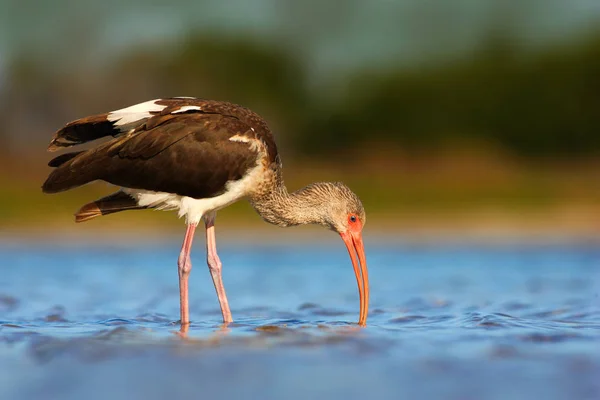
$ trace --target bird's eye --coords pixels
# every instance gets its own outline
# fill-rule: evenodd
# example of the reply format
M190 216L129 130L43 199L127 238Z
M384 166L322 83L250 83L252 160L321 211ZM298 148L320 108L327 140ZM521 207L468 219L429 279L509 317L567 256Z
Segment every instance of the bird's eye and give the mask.
M351 215L349 217L349 221L352 223L354 223L358 220L357 219L356 215Z

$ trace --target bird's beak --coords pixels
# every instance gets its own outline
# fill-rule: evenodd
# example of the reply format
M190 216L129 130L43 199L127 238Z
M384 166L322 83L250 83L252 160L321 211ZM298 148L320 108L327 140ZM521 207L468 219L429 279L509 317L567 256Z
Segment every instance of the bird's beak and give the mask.
M360 311L358 324L361 326L366 326L369 298L369 283L368 272L361 232L345 232L340 234L348 250L353 266L357 281L360 299ZM359 266L359 260L360 262L360 269Z

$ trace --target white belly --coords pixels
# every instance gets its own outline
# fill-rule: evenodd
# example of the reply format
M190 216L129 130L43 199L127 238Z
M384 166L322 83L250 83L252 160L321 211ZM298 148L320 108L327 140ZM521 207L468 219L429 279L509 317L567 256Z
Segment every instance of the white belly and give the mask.
M140 189L122 188L123 191L137 200L138 205L161 210L178 210L178 214L180 218L185 216L187 224L198 224L204 215L217 211L247 196L260 181L263 177L263 167L259 164L247 173L242 179L235 181L229 181L225 186L225 192L221 195L209 198L197 199L170 193L149 191Z

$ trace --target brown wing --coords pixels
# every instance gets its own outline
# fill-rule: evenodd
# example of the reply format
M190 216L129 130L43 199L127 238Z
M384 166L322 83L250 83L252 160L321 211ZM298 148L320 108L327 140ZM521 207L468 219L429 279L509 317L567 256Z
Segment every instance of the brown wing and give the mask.
M60 164L50 175L42 187L44 191L50 193L63 191L96 180L102 180L124 187L171 193L198 198L214 197L225 192L227 182L241 179L248 170L256 165L259 151L251 146L257 137L251 127L237 118L218 114L191 113L161 115L150 118L133 132L114 139L95 148L76 155L70 158L66 155L58 156L66 160L61 164L51 161L53 165ZM230 138L236 135L248 138L251 142L230 141Z
M164 99L155 99L111 112L87 117L71 122L55 133L47 150L55 151L65 147L69 147L107 137L121 137L129 134L143 124L152 123L160 116L170 115L181 116L188 114L212 114L235 118L247 125L258 139L264 144L270 162L279 164L276 145L273 136L264 120L254 112L242 106L226 102L185 97L176 97Z

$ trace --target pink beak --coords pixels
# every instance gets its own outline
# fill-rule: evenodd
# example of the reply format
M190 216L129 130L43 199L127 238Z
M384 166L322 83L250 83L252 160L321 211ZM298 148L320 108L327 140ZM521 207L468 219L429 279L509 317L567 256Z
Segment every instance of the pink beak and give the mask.
M367 265L363 242L361 233L347 232L340 234L348 250L353 266L356 277L360 300L360 311L358 324L365 327L368 313L369 295L369 282ZM360 269L359 266L359 260L360 262Z

